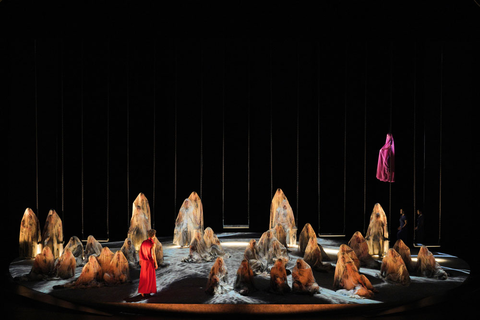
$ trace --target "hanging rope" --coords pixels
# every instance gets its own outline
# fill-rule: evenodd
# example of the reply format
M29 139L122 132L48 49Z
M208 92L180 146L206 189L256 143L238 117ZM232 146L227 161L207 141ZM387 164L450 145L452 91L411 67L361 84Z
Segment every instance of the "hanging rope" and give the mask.
M204 60L203 41L201 44L200 55L200 65L201 81L200 85L201 91L200 114L200 185L199 190L200 194L200 198L203 199L203 124L204 102L204 72L203 68Z
M439 217L438 242L440 245L441 237L441 229L442 207L442 131L443 109L443 69L444 65L443 60L444 59L443 44L441 44L440 53L440 102L439 119L440 123L439 134Z
M37 42L38 41L34 40L34 98L35 120L35 163L36 185L36 208L37 216L39 213L39 172L38 139L38 96L37 91L38 93L37 76Z
M367 233L366 232L366 208L367 186L367 175L366 171L367 167L367 113L367 102L368 96L367 98L368 70L368 46L365 42L365 64L364 68L365 70L364 93L364 160L364 186L363 205L364 203L363 212L363 234Z
M414 226L415 231L416 225L416 212L417 208L416 201L417 201L416 196L416 138L416 124L417 120L416 113L417 104L416 95L416 89L417 65L416 58L417 54L416 42L414 45L414 55L413 60L414 58L413 71L413 128L413 210L414 220L413 218ZM415 244L416 242L416 233L414 230L413 237Z
M348 42L345 45L345 82L344 111L344 193L343 228L343 234L345 234L346 217L347 185L347 168L346 164L347 160L347 104L348 82Z
M250 142L251 144L251 130L250 126L251 126L250 120L251 114L251 94L250 81L251 77L250 72L251 72L250 67L250 58L249 49L250 47L248 43L247 48L247 225L250 226L250 197L251 193L250 182L250 165L251 147Z
M272 40L270 40L270 190L271 188L270 198L274 197L273 196L273 65Z
M177 120L177 99L178 73L176 45L175 41L173 42L174 66L174 206L173 210L174 214L174 221L176 220L176 216L177 190Z
M130 224L130 127L129 100L129 76L130 44L127 38L127 49L126 72L126 77L127 81L126 88L126 172L126 177L127 199L127 226L131 225Z
M298 214L299 202L299 170L300 154L299 149L300 151L300 130L299 125L300 125L299 121L300 115L300 75L299 52L299 41L297 41L297 103L296 126L296 181L296 224L298 227L298 220L299 212Z
M389 132L393 134L393 127L392 129L393 119L393 42L390 42L390 105ZM391 221L392 207L392 183L389 183L389 220L387 221ZM392 157L390 157L390 168L392 168ZM391 235L391 227L392 223L390 223L389 226L389 232Z
M226 54L227 48L226 50L227 44L225 39L224 48L224 53L223 74L222 97L222 102L223 106L222 111L222 225L225 226L225 178L225 122L225 115L226 101L225 97L226 77Z
M321 205L321 186L320 181L321 177L320 164L320 154L321 156L320 149L320 90L321 86L320 81L320 44L317 40L318 49L317 60L317 210L318 234L322 233L321 232L320 215L321 209L320 211Z
M65 209L64 204L65 203L64 198L64 57L64 51L63 40L61 43L60 62L61 60L60 70L61 68L60 82L61 114L61 201L62 221L64 227L65 225L65 218L64 213Z
M84 43L82 40L81 45L81 86L80 84L81 90L80 102L81 106L81 114L80 118L81 124L81 205L82 227L82 239L85 239L84 228Z
M155 229L155 219L156 197L156 140L156 42L154 39L153 44L153 158L153 162L152 177L153 175L152 184L152 209L151 213L152 213L151 217L152 221L152 228Z
M110 67L111 69L110 62L110 41L107 44L107 101L106 105L107 113L107 147L106 156L107 160L106 169L106 210L107 217L106 215L107 229L107 240L110 236L109 231L109 223L110 201Z

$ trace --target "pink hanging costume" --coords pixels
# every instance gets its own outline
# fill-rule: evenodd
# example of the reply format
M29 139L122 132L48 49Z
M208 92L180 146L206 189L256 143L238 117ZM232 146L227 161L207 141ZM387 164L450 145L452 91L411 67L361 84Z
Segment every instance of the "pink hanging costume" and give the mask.
M379 154L377 168L376 178L384 182L394 182L395 164L395 151L393 135L389 132L386 137L386 141L383 147L380 149Z

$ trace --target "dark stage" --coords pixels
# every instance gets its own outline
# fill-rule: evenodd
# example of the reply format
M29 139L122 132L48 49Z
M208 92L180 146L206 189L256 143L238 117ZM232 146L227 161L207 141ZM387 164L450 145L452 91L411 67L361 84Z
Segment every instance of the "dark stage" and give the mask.
M354 318L375 317L393 319L468 315L479 299L477 270L475 217L477 210L478 155L473 109L478 93L472 94L476 53L471 42L328 42L291 39L158 39L143 40L123 38L114 40L58 39L1 40L4 72L8 80L2 110L7 122L5 164L8 208L4 214L7 244L2 259L3 275L2 300L13 308L18 318L32 317L41 311L43 317L76 319L123 318L192 318L244 313L248 316L294 318ZM74 235L85 242L89 234L114 251L125 240L132 215L132 203L140 192L149 200L152 226L165 247L172 243L175 221L184 200L195 190L203 203L204 227L211 227L224 243L230 238L243 241L258 237L269 228L269 208L276 189L281 188L289 199L298 233L307 222L314 226L320 245L337 249L357 231L366 234L373 206L380 202L387 216L391 247L395 243L401 208L406 213L406 245L417 255L417 209L425 215L424 241L452 277L438 285L416 279L409 288L386 285L372 270L366 274L380 291L370 303L335 295L330 278L318 275L322 292L316 297L270 297L262 291L252 300L211 300L201 292L207 267L177 284L178 288L196 287L188 294L166 291L144 301L135 297L135 280L121 287L80 290L49 289L50 282L22 284L12 279L32 266L19 260L19 228L25 208L32 208L43 227L50 209L56 210L63 223L64 244ZM377 161L388 132L395 138L395 182L381 182L376 177ZM234 278L241 249L232 246L229 275ZM165 249L173 262L187 249ZM157 272L159 281L163 272L174 272L172 265ZM296 258L294 247L289 254Z

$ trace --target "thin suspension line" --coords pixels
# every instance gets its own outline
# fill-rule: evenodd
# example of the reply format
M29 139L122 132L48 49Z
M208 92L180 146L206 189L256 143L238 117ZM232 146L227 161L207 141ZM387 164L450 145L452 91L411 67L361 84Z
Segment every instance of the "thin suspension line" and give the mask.
M366 209L367 187L367 158L367 104L368 96L367 98L368 80L368 47L366 42L365 45L365 67L364 65L365 70L364 93L364 160L363 158L364 166L363 170L364 176L363 178L364 182L363 206L363 234L367 233L366 232Z
M300 147L300 130L299 125L300 125L299 121L300 115L300 74L299 51L299 41L297 41L297 103L296 126L296 210L295 214L296 218L296 224L298 227L298 220L299 212L298 214L299 204L299 173L300 151L299 153Z
M270 188L271 190L270 197L273 197L273 50L272 45L273 47L272 40L270 42L270 89L270 143Z
M176 217L177 189L177 121L178 123L177 114L177 101L178 73L176 45L175 40L173 43L174 65L174 208L173 213L174 211L174 222Z
M438 239L439 244L441 240L441 235L442 201L442 136L443 104L443 77L444 59L444 55L443 44L441 44L440 71L440 102L439 119L440 123L439 138L439 221L438 232L439 234Z
M107 217L106 215L107 229L107 240L110 236L109 227L110 199L110 67L111 69L110 62L110 41L107 44L107 101L106 105L107 113L107 145L106 156L107 160L106 169L106 210Z
M203 139L204 123L203 125L204 119L204 71L203 67L204 63L204 52L203 43L202 41L200 52L200 71L201 75L200 84L201 91L200 112L200 188L199 190L200 194L200 198L203 199L203 165L204 167L203 158Z
M35 38L34 43L34 98L35 120L35 161L36 189L35 193L36 201L36 210L38 216L39 214L39 161L38 150L39 152L38 143L38 101L37 66L37 41Z
M250 203L251 199L250 176L250 172L251 168L250 166L251 160L250 162L251 152L251 123L250 119L251 115L251 90L250 81L251 77L250 62L249 45L247 45L247 225L250 226Z
M81 90L80 102L81 106L81 114L80 118L81 126L81 207L82 225L81 229L82 235L82 239L85 239L84 228L84 43L82 40L81 45L81 86L80 84Z
M65 208L65 197L64 199L65 194L64 189L65 183L64 179L65 175L64 164L65 164L64 159L64 46L62 40L61 45L61 50L60 54L61 60L61 67L60 65L61 70L60 83L61 93L60 98L61 96L61 201L62 221L64 227L65 225L65 218L64 214Z
M393 126L393 42L390 42L390 104L389 125L390 130L389 128L390 133L393 133L393 129L392 124ZM390 181L389 186L389 221L391 221L392 209L392 184ZM391 226L392 224L390 222L389 227L389 234L391 234ZM392 168L391 164L392 158L391 156L390 158L390 168Z
M130 108L129 93L130 95L129 88L129 78L130 74L129 69L130 63L130 44L127 38L127 50L126 73L126 80L127 78L126 85L126 180L127 198L126 202L127 206L127 227L130 223L130 119L129 106Z
M417 50L416 43L414 43L413 72L413 212L414 220L413 218L414 226L414 231L416 226L416 212L417 208L416 187L417 182L416 179L416 125L417 119L416 112L417 106L416 91L417 63L416 58L417 54ZM416 232L414 232L413 237L415 244L416 236Z
M344 108L344 191L344 197L343 220L343 229L342 231L345 235L346 214L347 188L347 168L346 164L347 160L347 103L348 81L348 45L346 42L345 49L345 85Z
M225 226L225 191L225 115L226 101L225 97L226 77L226 48L227 44L225 39L224 48L223 74L222 97L222 107L223 105L222 112L222 225Z
M151 217L152 223L152 228L156 229L155 228L155 219L156 197L156 42L154 39L153 44L153 55L154 53L153 62L153 158L152 187L152 213Z
M317 202L317 212L318 234L322 233L321 232L320 217L321 216L320 212L321 204L321 186L320 182L321 176L321 169L320 158L321 154L320 149L320 104L320 90L321 86L320 81L320 73L321 69L320 64L320 44L321 43L317 42L318 46L317 60Z

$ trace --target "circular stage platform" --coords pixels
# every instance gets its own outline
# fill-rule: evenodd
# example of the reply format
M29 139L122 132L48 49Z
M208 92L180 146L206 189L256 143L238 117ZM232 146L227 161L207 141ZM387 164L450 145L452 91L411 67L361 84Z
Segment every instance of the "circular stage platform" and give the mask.
M20 277L29 273L34 260L17 259L9 264L8 282L3 291L9 294L6 301L11 301L20 318L42 312L57 319L96 318L112 317L121 319L159 317L222 317L227 314L249 316L295 318L346 318L359 319L367 316L400 317L407 314L409 318L425 316L425 312L443 316L449 313L460 315L478 295L470 267L464 260L435 248L430 248L436 260L448 274L448 279L442 280L411 275L410 286L403 286L383 280L378 269L360 268L360 272L368 278L378 292L370 299L362 298L346 290L333 290L334 271L326 272L314 271L315 280L320 286L320 293L311 296L291 293L280 295L269 292L269 273L255 275L257 291L247 296L243 296L233 290L233 285L246 246L250 239L260 239L261 233L224 233L217 234L226 253L224 259L228 272L228 282L232 289L224 294L212 296L205 293L208 275L214 262L188 263L182 261L189 253L189 248L181 248L172 244L172 239L158 238L163 244L165 267L157 269L157 294L144 298L137 292L140 268L130 268L131 282L116 286L104 286L85 289L62 287L78 278L83 267L77 267L75 277L71 279L52 278L40 281L21 281ZM318 243L323 247L330 259L323 261L336 266L336 254L340 245L349 241L345 238L317 238ZM296 260L300 257L297 247L289 247L289 261L286 266L287 270L292 270ZM124 241L103 243L114 252L120 249ZM416 260L418 248L411 247L412 261ZM291 288L293 278L289 274L288 281Z

